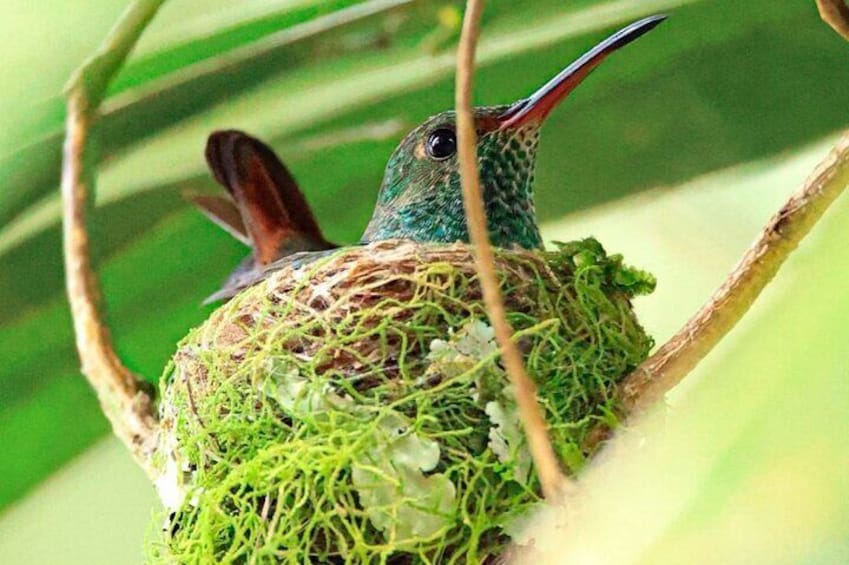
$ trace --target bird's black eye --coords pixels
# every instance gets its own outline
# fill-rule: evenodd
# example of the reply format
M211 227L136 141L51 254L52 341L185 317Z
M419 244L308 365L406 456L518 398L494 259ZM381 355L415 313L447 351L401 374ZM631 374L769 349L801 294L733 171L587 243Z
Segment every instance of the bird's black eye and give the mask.
M426 143L426 149L429 156L436 160L443 160L449 158L455 154L457 149L456 136L454 130L449 128L440 128L433 131L429 136Z

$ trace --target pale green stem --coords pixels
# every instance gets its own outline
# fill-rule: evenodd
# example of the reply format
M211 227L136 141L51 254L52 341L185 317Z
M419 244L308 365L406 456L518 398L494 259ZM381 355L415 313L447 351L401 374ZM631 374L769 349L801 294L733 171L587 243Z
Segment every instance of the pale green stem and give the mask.
M139 464L152 476L151 458L154 451L158 424L154 409L154 399L151 387L125 367L115 352L99 306L101 294L99 279L92 268L87 223L88 213L94 202L95 175L90 162L89 134L110 83L122 66L140 36L165 0L138 0L129 7L94 55L73 74L66 90L68 100L61 188L63 205L63 230L66 283L82 371L95 391L115 434L130 450Z

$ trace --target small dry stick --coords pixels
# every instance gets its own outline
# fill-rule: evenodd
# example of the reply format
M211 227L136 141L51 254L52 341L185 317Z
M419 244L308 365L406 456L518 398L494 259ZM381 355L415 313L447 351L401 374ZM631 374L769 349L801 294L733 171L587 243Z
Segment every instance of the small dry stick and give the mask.
M68 111L61 185L64 223L63 229L66 283L82 371L95 391L115 434L130 450L137 461L148 473L152 474L151 462L158 423L155 415L153 394L148 386L121 363L115 352L99 308L101 291L98 278L92 269L86 219L88 210L94 200L94 176L88 159L89 135L109 83L121 67L144 29L165 0L140 0L131 5L94 56L83 64L73 75L67 89Z
M540 480L544 496L550 500L559 499L571 482L563 475L548 435L543 415L537 402L535 384L526 373L520 352L512 339L513 331L506 319L504 306L495 271L493 251L489 239L477 161L477 141L472 104L472 91L475 51L483 5L483 0L468 0L458 52L458 63L456 75L456 100L458 155L466 216L485 305L494 329L507 372L515 389L518 407L531 452Z
M817 5L821 18L846 40L849 40L849 8L844 0L816 0Z
M806 182L780 209L723 284L700 310L666 343L623 381L619 389L620 405L626 414L637 413L657 401L695 367L736 324L748 310L785 261L837 197L849 186L849 132L843 136L824 161L820 163Z

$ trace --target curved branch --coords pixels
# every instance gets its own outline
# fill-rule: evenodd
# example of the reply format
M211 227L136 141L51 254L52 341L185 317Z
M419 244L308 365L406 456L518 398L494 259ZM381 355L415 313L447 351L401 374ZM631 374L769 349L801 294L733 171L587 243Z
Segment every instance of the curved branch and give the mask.
M620 406L627 415L639 412L658 400L696 366L735 325L749 309L789 256L834 201L849 185L849 133L846 133L798 191L776 213L724 283L698 312L666 343L626 378L619 387Z
M513 331L506 318L502 296L495 272L494 259L488 233L477 160L477 141L472 104L472 91L475 51L483 5L483 0L468 0L458 50L458 63L456 75L456 100L458 155L466 216L485 305L495 332L506 370L515 389L518 409L545 498L552 500L560 497L570 482L563 474L548 436L544 418L536 399L536 386L526 373L520 352L512 339Z
M816 0L817 5L821 18L846 40L849 41L849 8L844 0Z
M73 75L67 89L68 103L61 188L63 207L63 241L67 291L71 309L78 352L82 363L82 371L95 391L115 434L130 450L139 464L150 474L158 424L155 413L152 388L123 365L115 352L99 306L101 292L99 281L91 265L90 246L86 220L95 189L94 174L89 165L88 144L91 128L97 116L97 111L109 84L122 65L141 34L165 0L140 0L131 5L93 57L85 62Z

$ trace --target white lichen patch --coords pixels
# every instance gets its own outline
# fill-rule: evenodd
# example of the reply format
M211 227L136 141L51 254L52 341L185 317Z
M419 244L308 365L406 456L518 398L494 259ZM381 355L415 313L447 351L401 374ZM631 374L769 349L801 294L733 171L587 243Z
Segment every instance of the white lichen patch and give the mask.
M421 437L411 430L410 423L398 413L388 412L376 423L368 442L368 450L356 457L352 469L352 481L361 503L374 527L383 532L387 540L395 543L433 536L449 525L457 489L445 475L432 472L440 461L440 448L437 442ZM339 410L352 414L368 415L350 399L337 394L330 384L301 377L296 366L283 359L271 358L267 364L267 378L264 382L264 392L278 403L284 412L294 417L316 419L329 410Z
M505 465L504 475L522 484L527 484L532 461L530 455L522 428L516 404L514 391L512 386L508 386L503 389L503 393L499 399L486 402L485 411L491 423L488 446L496 455L499 461Z
M409 423L398 414L389 414L375 426L372 448L353 463L352 479L360 501L375 528L382 531L387 541L398 543L434 536L450 525L456 500L456 488L446 475L439 473L427 474L437 467L440 457L440 448L437 442L420 437L410 429Z
M292 416L314 415L332 408L352 408L351 399L336 393L329 382L318 382L300 376L300 372L296 365L280 358L269 358L266 363L266 371L267 377L263 382L263 392L278 403L283 411Z
M505 381L503 371L493 364L489 371L477 374L475 385L471 390L474 400L484 401L484 410L490 422L488 447L494 452L500 462L505 464L505 476L523 484L527 483L531 465L531 459L521 426L512 385L502 386ZM428 369L427 374L437 373L451 377L468 372L487 359L493 359L498 350L493 328L482 320L473 320L455 332L452 328L448 339L435 339L431 343L428 359L431 363ZM493 378L492 371L498 372L497 378Z
M435 339L431 342L428 360L434 365L433 369L453 373L457 370L464 372L485 359L492 357L499 350L495 340L493 328L485 322L478 320L473 320L458 331L451 330L448 340ZM451 367L456 368L452 372Z
M169 512L173 512L181 506L186 497L186 492L183 466L177 459L176 455L177 443L172 433L160 445L165 448L162 452L165 461L161 464L161 473L154 481L154 485L162 503Z
M162 403L160 418L161 424L159 429L158 448L156 455L156 464L159 474L154 480L154 486L164 506L170 514L180 507L186 498L188 473L187 464L180 456L180 443L175 432L175 422L179 415L178 411L166 401Z

